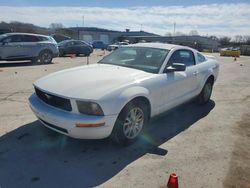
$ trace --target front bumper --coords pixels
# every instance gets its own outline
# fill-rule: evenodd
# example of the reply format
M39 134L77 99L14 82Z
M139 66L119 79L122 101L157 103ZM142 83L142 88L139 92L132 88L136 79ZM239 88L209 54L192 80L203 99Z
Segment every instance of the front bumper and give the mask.
M85 139L100 139L108 137L111 133L117 117L117 115L103 116L92 116L84 115L79 113L71 112L64 111L48 105L39 99L36 94L32 94L29 99L30 106L32 110L37 117L41 122L45 126L55 131L74 138ZM98 127L76 127L76 123L97 124L102 122L105 122L105 125Z
M53 58L55 58L59 56L59 49L58 51L53 53Z

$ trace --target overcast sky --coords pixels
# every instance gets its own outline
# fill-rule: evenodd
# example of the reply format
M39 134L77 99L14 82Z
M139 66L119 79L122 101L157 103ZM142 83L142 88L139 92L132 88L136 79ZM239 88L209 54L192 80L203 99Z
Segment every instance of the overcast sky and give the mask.
M84 17L84 26L94 27L98 27L116 30L124 30L128 28L132 30L142 30L163 35L168 32L173 33L173 23L176 22L176 31L187 33L191 30L196 30L203 35L227 35L231 36L239 34L246 35L250 35L250 1L228 1L213 0L204 2L195 0L184 3L180 1L176 1L156 0L152 1L113 0L94 0L90 1L76 0L67 1L65 0L45 0L41 1L27 0L13 0L10 2L6 0L1 0L0 5L0 21L16 21L32 23L41 26L48 27L53 22L57 22L61 23L65 26L82 26Z

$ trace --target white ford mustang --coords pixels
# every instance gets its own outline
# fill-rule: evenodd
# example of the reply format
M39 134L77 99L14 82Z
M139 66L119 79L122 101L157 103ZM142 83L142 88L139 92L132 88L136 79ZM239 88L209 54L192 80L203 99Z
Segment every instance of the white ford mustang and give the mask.
M150 118L194 98L201 104L207 103L210 99L213 85L218 75L219 65L215 58L203 55L194 49L187 47L168 44L154 43L140 43L120 48L105 57L96 64L68 69L51 74L40 79L34 82L35 93L30 96L29 100L31 108L37 117L46 127L71 137L85 139L101 139L109 136L115 141L121 144L128 144L136 140Z

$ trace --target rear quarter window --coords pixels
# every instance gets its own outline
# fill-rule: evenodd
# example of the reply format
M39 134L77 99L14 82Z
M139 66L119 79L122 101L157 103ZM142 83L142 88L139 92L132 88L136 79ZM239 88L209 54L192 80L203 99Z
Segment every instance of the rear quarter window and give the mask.
M36 37L40 40L38 41L48 41L50 40L46 37L40 36Z
M197 53L198 58L198 62L201 63L206 61L206 59L201 53Z
M38 42L39 40L36 36L30 35L23 35L23 42Z

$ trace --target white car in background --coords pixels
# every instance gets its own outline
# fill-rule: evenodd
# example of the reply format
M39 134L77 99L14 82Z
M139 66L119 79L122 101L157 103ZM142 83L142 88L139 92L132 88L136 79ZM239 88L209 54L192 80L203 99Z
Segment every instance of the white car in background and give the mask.
M108 45L107 49L108 51L112 51L117 49L123 46L129 45L129 43L125 42L116 42L116 43L109 45Z
M119 144L129 144L136 140L150 118L179 105L194 98L201 104L207 103L210 99L214 83L218 75L219 65L215 58L211 57L207 57L192 48L168 44L154 43L140 43L120 48L111 53L95 64L73 68L57 72L44 77L34 82L35 92L29 99L31 108L39 120L47 127L53 130L71 137L83 139L99 139L110 137Z

